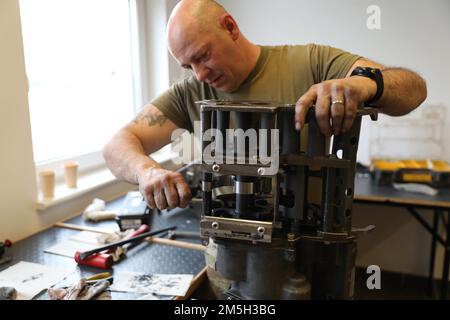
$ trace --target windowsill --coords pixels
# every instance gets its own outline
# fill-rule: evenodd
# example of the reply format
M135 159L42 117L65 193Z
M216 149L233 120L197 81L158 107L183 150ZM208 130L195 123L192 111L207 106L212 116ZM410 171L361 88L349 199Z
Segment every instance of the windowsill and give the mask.
M40 195L36 204L36 209L39 211L43 211L49 208L63 203L91 192L115 181L116 179L112 174L109 169L105 168L96 171L88 174L84 176L79 177L76 188L68 188L63 182L59 183L55 186L55 196L51 198L45 198Z
M40 211L44 211L57 205L63 204L69 201L93 192L96 190L118 181L116 177L112 174L108 168L103 167L99 169L80 176L77 182L77 188L68 188L63 181L57 182L55 188L54 197L50 198L44 198L40 194L36 204L36 210ZM157 152L152 155L152 158L163 166L170 165L173 154L169 152Z

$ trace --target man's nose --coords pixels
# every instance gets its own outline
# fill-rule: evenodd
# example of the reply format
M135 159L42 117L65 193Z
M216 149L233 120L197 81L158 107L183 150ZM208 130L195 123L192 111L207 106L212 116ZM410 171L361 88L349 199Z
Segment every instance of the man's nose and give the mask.
M209 78L208 77L210 71L207 67L200 65L194 65L193 67L197 80L202 82Z

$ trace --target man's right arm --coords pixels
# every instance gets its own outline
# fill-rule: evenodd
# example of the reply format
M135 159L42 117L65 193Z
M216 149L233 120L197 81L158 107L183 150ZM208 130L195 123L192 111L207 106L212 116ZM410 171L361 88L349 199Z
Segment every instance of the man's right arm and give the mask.
M156 208L163 209L167 207L173 208L178 206L185 207L191 198L190 189L180 173L163 169L159 164L148 156L162 147L171 142L171 133L178 127L153 105L146 105L135 119L119 130L103 150L104 157L107 165L114 175L119 178L134 184L138 184L140 190L148 204L152 208Z

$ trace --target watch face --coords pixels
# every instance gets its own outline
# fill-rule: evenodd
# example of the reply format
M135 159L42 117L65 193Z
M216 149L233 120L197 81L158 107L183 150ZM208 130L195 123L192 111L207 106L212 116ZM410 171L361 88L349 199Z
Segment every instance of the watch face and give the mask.
M372 79L376 78L375 77L380 71L379 69L367 67L356 67L353 71L351 75L356 75L368 77Z
M368 69L371 73L375 75L376 74L380 72L380 70L376 68L367 68L367 71Z

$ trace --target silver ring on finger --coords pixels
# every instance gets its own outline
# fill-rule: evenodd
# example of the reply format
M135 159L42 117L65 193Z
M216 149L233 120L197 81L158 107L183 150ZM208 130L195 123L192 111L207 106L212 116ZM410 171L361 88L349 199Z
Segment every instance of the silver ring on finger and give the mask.
M331 103L332 105L336 104L340 104L344 105L344 100L336 99L331 101L333 102Z

